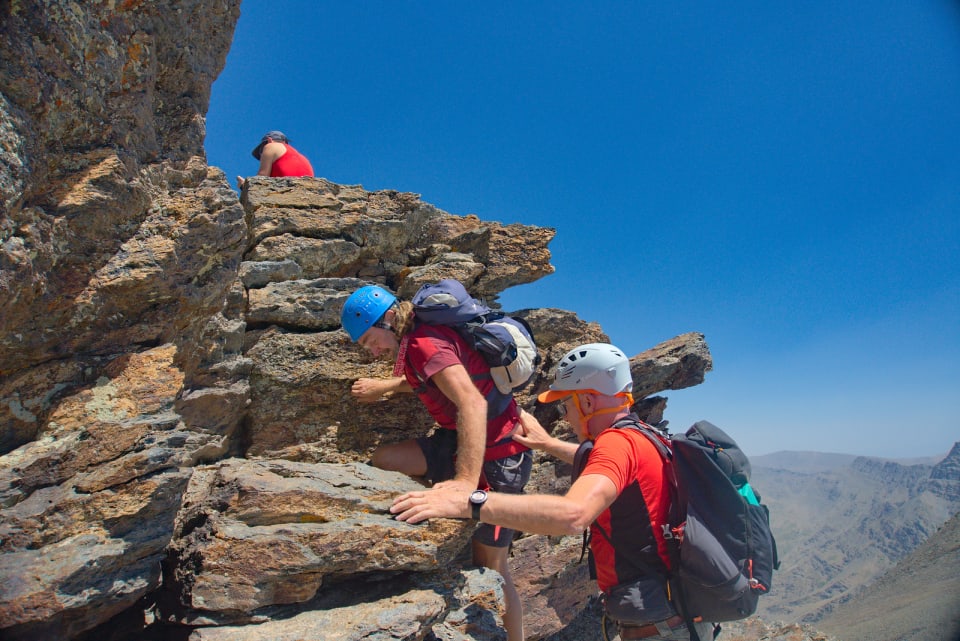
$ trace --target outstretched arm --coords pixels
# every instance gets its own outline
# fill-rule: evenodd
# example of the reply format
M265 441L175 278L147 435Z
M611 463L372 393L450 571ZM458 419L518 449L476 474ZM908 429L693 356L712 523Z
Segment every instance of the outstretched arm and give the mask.
M413 390L404 377L391 377L386 379L368 378L361 378L354 382L351 388L351 393L359 402L370 403L380 400L388 394L399 393L409 393Z
M485 523L498 525L531 533L550 535L578 534L591 524L617 497L617 490L613 481L599 473L581 476L564 496L546 495L515 495L498 492L489 493L487 501L480 510L480 520ZM397 498L390 510L398 520L416 523L432 518L470 518L469 491L452 487L438 486L434 490L409 492Z

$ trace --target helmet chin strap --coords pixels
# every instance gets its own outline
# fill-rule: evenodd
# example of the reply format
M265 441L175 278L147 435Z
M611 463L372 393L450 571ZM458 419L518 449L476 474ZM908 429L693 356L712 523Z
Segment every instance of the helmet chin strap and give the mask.
M574 404L578 413L581 418L582 432L582 436L588 440L594 440L589 431L589 423L594 417L606 414L617 413L629 408L633 403L632 393L626 392L616 395L625 399L620 405L598 409L588 414L584 413L580 401L580 394L573 394Z

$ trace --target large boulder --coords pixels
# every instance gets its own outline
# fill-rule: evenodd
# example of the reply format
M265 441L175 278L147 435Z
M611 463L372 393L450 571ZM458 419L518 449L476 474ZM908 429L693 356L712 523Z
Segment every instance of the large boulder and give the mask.
M195 469L183 498L183 506L177 518L175 538L169 549L167 589L176 592L178 602L187 608L186 620L253 620L253 613L269 606L307 602L323 587L359 575L395 575L412 571L431 572L448 565L461 553L473 529L468 522L456 520L435 520L418 527L394 519L388 510L395 495L423 487L406 476L360 464L318 465L279 460L261 461L227 459L217 464Z

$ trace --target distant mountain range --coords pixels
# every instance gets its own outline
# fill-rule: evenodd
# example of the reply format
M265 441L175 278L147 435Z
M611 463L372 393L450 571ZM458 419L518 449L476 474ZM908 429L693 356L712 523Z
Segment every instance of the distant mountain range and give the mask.
M960 510L960 442L943 459L897 461L847 455L806 452L783 452L751 458L753 469L752 484L769 507L782 561L781 570L775 574L772 593L762 599L758 615L765 619L820 625L821 621L831 626L828 630L846 641L868 637L875 641L922 638L911 636L849 636L842 634L845 622L877 616L869 600L860 601L858 595L869 595L868 586L878 585L881 577L888 585L910 570L897 564L916 551ZM954 576L960 576L960 564L956 547L941 557L941 565L955 567ZM960 606L955 586L951 594Z
M749 457L753 466L807 473L823 472L835 470L847 467L859 458L872 458L849 454L816 452L810 451L781 451L769 454ZM949 453L938 456L922 457L904 459L888 459L872 457L876 460L885 461L889 460L901 465L924 465L933 466L949 456Z
M877 580L841 604L817 625L820 629L836 635L846 641L881 641L887 639L903 639L911 641L960 641L960 515L955 515L934 535Z

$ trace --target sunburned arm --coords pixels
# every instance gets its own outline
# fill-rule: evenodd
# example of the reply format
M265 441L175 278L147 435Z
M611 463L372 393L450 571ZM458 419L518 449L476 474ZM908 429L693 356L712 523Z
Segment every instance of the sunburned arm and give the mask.
M546 535L578 534L587 527L617 498L617 488L611 479L599 474L581 476L564 496L542 495L514 495L494 492L490 493L480 512L480 521L532 533ZM441 488L430 491L417 491L404 494L396 499L391 509L398 520L415 523L432 518L470 518L469 491Z
M411 393L413 390L404 377L391 377L386 379L368 378L361 378L354 382L351 388L352 395L360 402L371 403L380 400L385 396L389 394L402 393Z
M257 174L259 176L270 176L274 162L286 153L286 146L278 142L270 142L265 145L261 151L260 164Z
M472 490L476 488L480 478L486 444L487 424L487 403L474 384L464 366L460 364L453 364L432 375L431 379L445 396L456 405L458 418L457 431L457 456L453 484L461 485L463 489Z

